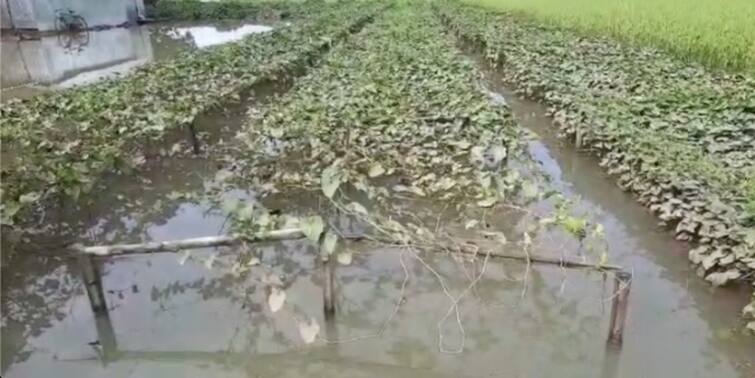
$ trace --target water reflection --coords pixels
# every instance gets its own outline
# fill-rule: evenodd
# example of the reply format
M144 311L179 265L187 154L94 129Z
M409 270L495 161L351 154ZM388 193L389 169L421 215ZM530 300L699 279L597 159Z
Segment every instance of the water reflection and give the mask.
M90 84L102 79L126 74L135 68L152 61L174 58L179 53L190 49L207 47L237 41L248 35L273 30L269 26L249 24L196 25L182 23L178 24L163 24L54 35L44 35L32 40L5 36L1 41L2 57L2 99L19 97L26 98L50 90Z
M201 26L179 27L171 29L167 32L168 36L175 39L181 39L191 41L196 47L201 48L236 41L250 34L261 33L271 31L272 27L261 25L244 25L239 27L227 29L222 29L215 26Z

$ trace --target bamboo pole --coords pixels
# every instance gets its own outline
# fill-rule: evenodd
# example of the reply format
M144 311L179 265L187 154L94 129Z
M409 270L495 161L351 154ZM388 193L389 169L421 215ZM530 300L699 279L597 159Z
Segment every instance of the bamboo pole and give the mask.
M108 245L84 247L78 246L73 248L78 252L88 255L101 256L107 256L164 252L177 252L182 250L238 244L243 241L252 242L258 242L297 239L304 237L304 233L298 228L291 228L271 231L257 234L251 237L245 236L216 236L185 239L161 242L153 242L137 244L128 244Z
M628 300L631 287L632 275L628 272L620 271L615 273L614 277L615 285L611 311L609 328L608 343L613 346L620 347L623 341L623 336L628 309Z
M181 250L233 245L243 242L257 242L301 239L305 236L299 227L266 232L251 236L216 236L185 239L161 242L153 242L138 244L128 244L93 246L86 247L78 246L74 248L77 252L88 255L101 256L109 256L165 252L177 252ZM491 257L520 260L571 268L584 268L613 271L621 271L622 267L615 265L584 262L541 256L530 254L529 255L510 253L498 249L482 248L472 241L465 240L458 244L446 243L425 246L417 245L418 249L437 251L441 250L456 251L467 254L485 255L489 253ZM364 235L347 235L343 238L355 241L365 240L399 246L395 241L386 239L374 239Z
M323 286L323 294L324 316L326 320L334 318L336 310L335 301L335 268L336 260L334 256L329 256L327 261L324 262L323 267L323 277L324 281Z

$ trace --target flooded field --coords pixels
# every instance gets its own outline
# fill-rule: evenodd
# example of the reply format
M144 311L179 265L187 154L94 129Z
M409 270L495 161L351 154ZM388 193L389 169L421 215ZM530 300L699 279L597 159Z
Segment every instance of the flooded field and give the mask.
M68 88L73 86L90 84L102 79L126 75L132 70L149 62L170 59L184 51L232 42L254 33L263 33L272 30L270 26L230 21L213 23L199 22L166 22L127 28L113 28L104 30L41 36L35 39L19 39L15 36L5 36L0 40L2 51L2 99L25 98L51 90Z
M63 200L38 212L31 232L4 229L2 243L2 377L153 377L176 376L253 377L742 377L755 377L755 338L742 333L740 311L752 297L748 284L714 287L699 277L687 258L689 248L604 172L596 158L559 137L557 126L544 105L518 96L475 49L445 34L439 21L424 6L385 10L347 37L283 75L264 76L231 101L216 103L190 120L126 151L134 167L106 170L84 197ZM266 219L290 214L301 220L316 213L339 235L335 276L335 316L323 312L329 265L321 260L322 247L307 239L98 258L108 311L94 315L81 276L74 246L150 242L232 234L245 224L238 207L264 211L253 216ZM120 30L134 37L144 54L128 62L169 61L177 52L238 40L242 35L270 30L257 25L218 26L174 24ZM607 264L616 264L633 275L623 345L606 345L615 282ZM459 240L478 240L483 247L524 249L527 259L502 259L483 253L474 256L452 248L442 251L420 248L427 230ZM370 234L391 222L415 225L410 234L421 242L371 240ZM494 169L469 163L476 142L493 151L502 142L507 156ZM89 68L90 56L78 69L84 72L49 82L45 88L117 71L113 68ZM559 228L532 228L556 213L577 224L578 238ZM580 269L530 262L530 254L593 264L598 268ZM588 230L600 230L607 255L597 256ZM339 182L332 193L325 178L333 167L341 167ZM514 171L517 190L489 189L508 180ZM389 223L365 216L391 210ZM545 195L527 195L527 184ZM274 303L276 290L284 292L280 305Z

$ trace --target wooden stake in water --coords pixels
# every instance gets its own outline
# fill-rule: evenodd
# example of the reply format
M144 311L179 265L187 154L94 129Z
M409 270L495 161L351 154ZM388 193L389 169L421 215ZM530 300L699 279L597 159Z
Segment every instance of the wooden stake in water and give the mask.
M334 256L329 256L328 260L323 265L323 276L324 280L323 287L323 293L324 313L325 319L329 319L335 317L335 283L334 285L335 277L335 268L336 260Z
M628 303L631 286L632 276L629 272L620 271L615 273L614 277L615 283L610 318L608 344L620 347L623 341L623 336L628 309Z
M81 254L79 257L79 263L82 276L90 303L92 309L95 314L106 313L107 311L107 304L104 293L100 272L94 256Z

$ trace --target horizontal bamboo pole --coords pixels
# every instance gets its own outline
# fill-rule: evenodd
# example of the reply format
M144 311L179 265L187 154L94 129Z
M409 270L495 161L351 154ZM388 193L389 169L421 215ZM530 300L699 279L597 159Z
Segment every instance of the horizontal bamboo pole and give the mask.
M466 254L470 254L485 255L489 253L491 257L495 257L507 259L512 259L544 264L558 265L563 267L576 268L587 268L612 271L620 271L624 270L621 266L608 264L599 264L588 262L583 262L543 256L508 253L500 250L479 248L475 243L466 243L458 246L449 246L449 250L457 250Z
M211 247L234 245L243 242L258 242L300 239L306 237L300 228L296 228L269 231L252 236L212 236L160 242L153 242L138 244L125 244L94 246L86 247L80 246L75 248L76 252L96 256L110 256L165 252L177 252L182 250ZM601 265L596 263L584 262L541 256L510 253L498 249L482 248L471 241L464 241L458 244L447 244L427 246L415 246L424 250L444 250L457 251L467 254L485 255L489 253L491 257L529 261L535 263L548 264L571 268L587 268L614 271L621 271L623 267L607 264ZM388 244L396 244L395 241L370 238L365 235L346 235L345 239L357 241L365 240Z
M108 256L165 252L176 252L188 249L234 245L243 241L250 242L257 242L299 239L305 236L301 229L297 228L291 228L271 231L257 234L253 236L215 236L194 238L159 242L152 242L137 244L123 244L94 246L86 247L80 246L73 248L78 252L91 255L100 256Z

